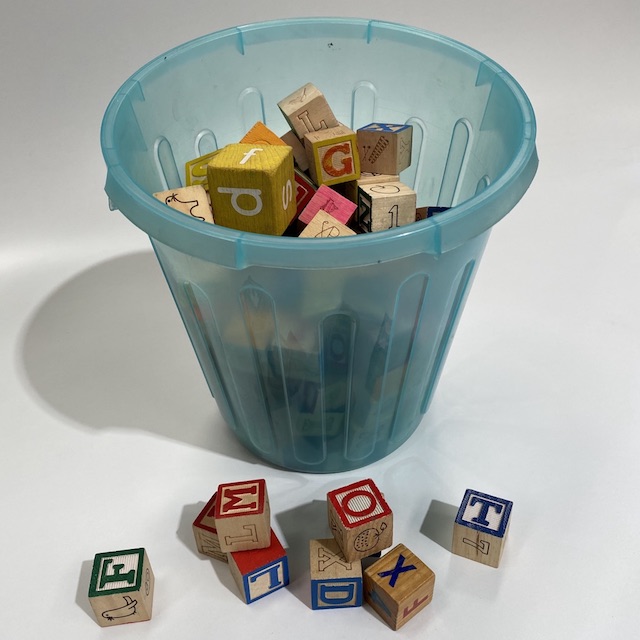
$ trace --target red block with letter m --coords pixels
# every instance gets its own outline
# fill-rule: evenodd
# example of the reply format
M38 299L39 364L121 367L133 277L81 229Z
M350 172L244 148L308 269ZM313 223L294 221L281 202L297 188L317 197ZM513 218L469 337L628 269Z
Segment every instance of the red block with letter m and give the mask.
M258 479L249 481L219 484L217 495L217 500L215 510L215 521L221 550L227 552L241 551L268 547L271 543L270 510L265 480Z

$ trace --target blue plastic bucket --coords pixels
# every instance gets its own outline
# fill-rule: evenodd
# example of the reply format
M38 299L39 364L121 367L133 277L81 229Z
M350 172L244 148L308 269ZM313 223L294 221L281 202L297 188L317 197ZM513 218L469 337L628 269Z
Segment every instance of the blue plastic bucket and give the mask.
M228 424L249 449L268 462L288 469L311 472L341 472L377 461L410 438L428 408L491 227L514 207L531 183L537 167L534 112L523 90L504 69L478 52L450 39L411 27L368 20L315 18L269 22L222 30L177 47L140 68L117 92L105 113L100 141L108 169L106 187L111 204L149 235L210 388ZM280 135L288 129L276 103L308 81L322 90L338 119L354 129L373 122L411 123L414 131L412 163L400 179L418 192L418 206L451 206L450 210L408 226L363 235L323 240L265 236L212 225L175 212L152 197L151 193L182 186L184 162L238 140L259 119Z

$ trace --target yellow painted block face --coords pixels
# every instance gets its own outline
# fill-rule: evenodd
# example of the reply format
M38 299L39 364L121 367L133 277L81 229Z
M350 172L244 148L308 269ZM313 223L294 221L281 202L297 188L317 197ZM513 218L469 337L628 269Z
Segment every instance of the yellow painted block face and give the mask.
M213 156L207 167L210 196L216 224L240 230L271 235L282 235L296 215L295 184L292 148L286 146L237 143L228 145Z
M356 133L341 124L340 126L307 134L305 138L305 147L309 161L311 177L318 186L324 184L328 186L335 184L356 180L360 177L360 164L357 146Z
M185 165L185 182L187 186L198 185L202 185L208 192L207 167L208 163L218 151L215 151L189 161Z

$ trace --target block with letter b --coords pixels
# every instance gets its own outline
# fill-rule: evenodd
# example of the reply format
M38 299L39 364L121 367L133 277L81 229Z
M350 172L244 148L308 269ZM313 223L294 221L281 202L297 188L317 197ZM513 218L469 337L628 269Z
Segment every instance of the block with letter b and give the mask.
M363 595L363 585L361 561L347 562L334 537L329 539L310 540L310 567L311 589L311 602L313 610L361 606Z
M268 546L262 549L233 552L229 553L229 566L233 577L245 602L249 604L286 586L289 582L289 572L287 555L282 545L273 531L270 531L270 537Z
M285 145L266 145L238 143L228 145L213 155L207 166L209 189L216 224L240 230L271 235L282 235L296 215L295 181L292 149Z
M282 100L278 102L278 106L293 131L301 139L308 133L337 126L339 124L324 96L320 90L311 83L307 83Z
M508 531L513 502L473 490L468 489L465 494L455 520L453 534L452 549L453 553L496 568L498 568Z
M391 546L393 535L393 516L392 511L372 479L366 479L329 492L327 496L329 525L335 538L347 561L351 562L366 557Z
M271 542L270 509L265 480L260 478L255 480L220 484L217 491L214 515L221 550L227 552L257 549L268 547Z
M227 554L221 550L215 520L215 510L217 499L217 493L214 494L194 521L192 526L196 543L197 549L201 553L222 561L227 563Z
M152 615L154 584L154 576L145 549L137 548L96 554L93 563L88 597L98 623L102 627L149 620Z
M357 130L358 151L360 155L361 171L384 174L398 174L411 165L412 138L413 129L411 125L403 124L372 123Z
M425 608L432 600L435 582L435 573L403 544L400 544L364 570L364 591L365 599L392 629L396 630Z

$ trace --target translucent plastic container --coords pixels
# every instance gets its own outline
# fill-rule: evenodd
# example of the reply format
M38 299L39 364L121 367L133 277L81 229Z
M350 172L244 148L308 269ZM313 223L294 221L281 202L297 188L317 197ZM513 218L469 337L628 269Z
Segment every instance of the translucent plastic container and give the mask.
M209 386L229 426L252 452L276 466L307 472L339 472L369 464L390 453L411 436L429 407L457 324L492 225L508 213L527 190L537 168L534 113L524 92L506 71L480 53L444 37L410 27L376 21L314 18L260 23L217 32L175 48L139 69L116 93L104 116L101 144L108 169L106 188L111 204L149 235ZM414 131L412 163L400 179L418 192L418 206L452 206L450 210L412 225L358 236L317 240L258 235L212 225L174 211L152 197L153 192L182 186L184 162L238 140L259 119L280 135L288 129L276 103L307 82L315 84L325 95L338 119L354 129L373 122L411 123Z

